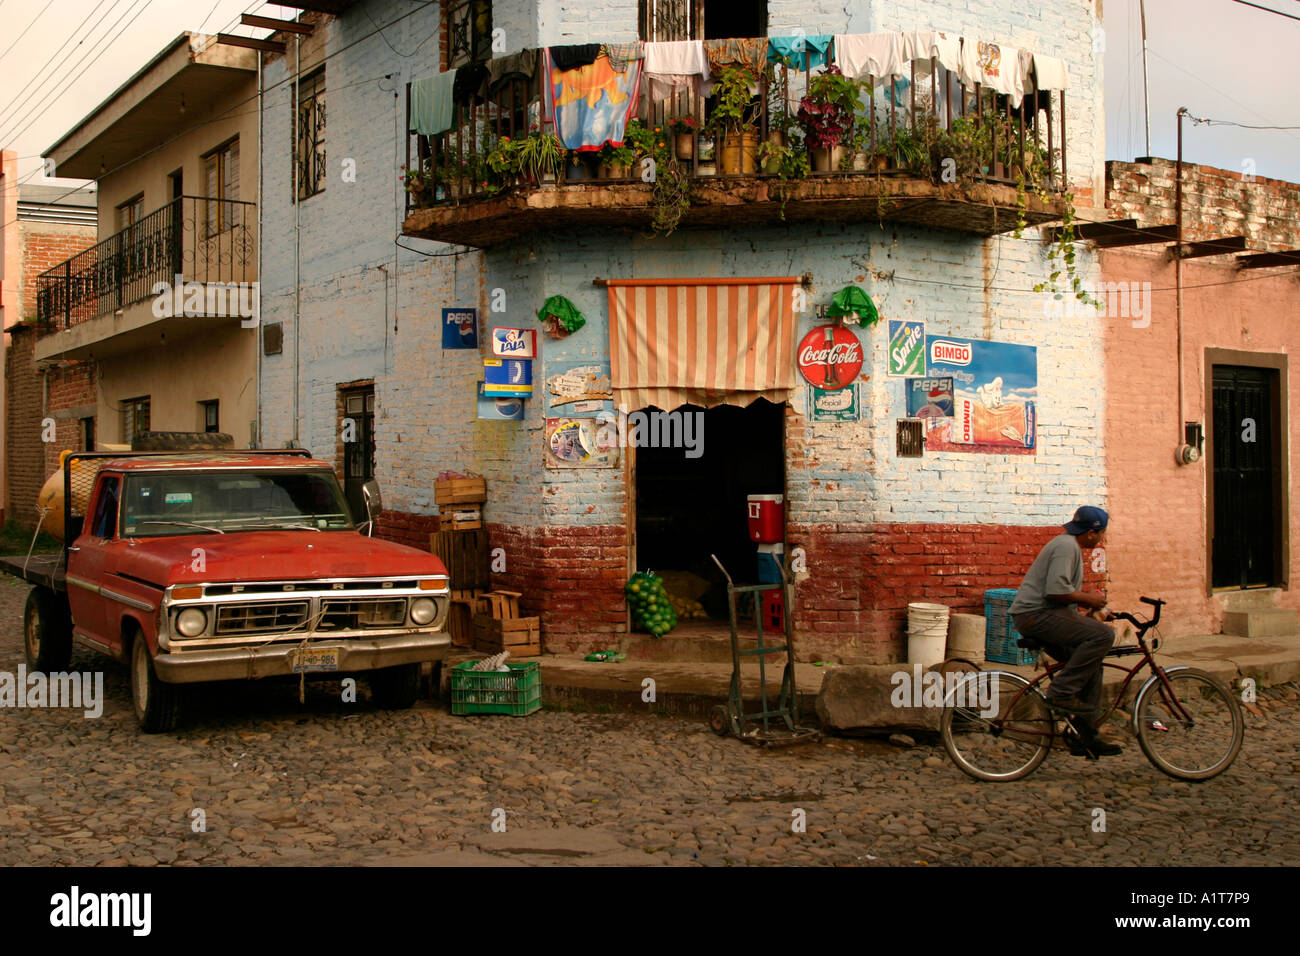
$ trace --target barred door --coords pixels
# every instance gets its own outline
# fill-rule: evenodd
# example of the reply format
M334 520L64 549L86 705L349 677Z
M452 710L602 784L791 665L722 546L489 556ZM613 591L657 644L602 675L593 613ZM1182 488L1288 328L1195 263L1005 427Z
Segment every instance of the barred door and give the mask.
M1274 431L1278 372L1273 369L1233 366L1215 366L1213 372L1213 506L1212 583L1214 587L1235 587L1270 586L1278 583L1279 523L1278 500L1280 464Z

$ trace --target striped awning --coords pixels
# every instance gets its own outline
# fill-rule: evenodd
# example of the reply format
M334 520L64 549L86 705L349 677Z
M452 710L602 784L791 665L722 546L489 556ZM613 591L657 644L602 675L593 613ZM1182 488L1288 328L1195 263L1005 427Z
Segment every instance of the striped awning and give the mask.
M769 278L647 279L608 281L612 386L616 407L631 411L651 405L668 411L686 403L709 407L725 404L746 406L761 397L777 403L787 401L796 383L797 324L793 309L793 294L799 277Z

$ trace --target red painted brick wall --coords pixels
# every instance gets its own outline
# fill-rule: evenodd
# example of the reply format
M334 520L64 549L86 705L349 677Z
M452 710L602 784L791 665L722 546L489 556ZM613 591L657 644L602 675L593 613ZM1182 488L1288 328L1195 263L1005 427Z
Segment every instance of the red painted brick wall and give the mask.
M859 526L825 525L790 527L787 536L787 554L796 546L806 548L809 577L797 585L795 622L800 658L888 663L906 659L907 604L914 602L944 603L954 613L984 614L984 591L996 588L1016 588L1043 545L1063 530L1060 526L1046 527L891 523ZM1085 589L1104 588L1107 576L1090 571L1092 553L1085 553Z
M95 229L87 226L84 235L55 234L38 231L42 223L24 223L22 233L22 283L20 291L20 305L22 320L27 321L35 319L37 307L37 279L40 274L59 265L96 243Z

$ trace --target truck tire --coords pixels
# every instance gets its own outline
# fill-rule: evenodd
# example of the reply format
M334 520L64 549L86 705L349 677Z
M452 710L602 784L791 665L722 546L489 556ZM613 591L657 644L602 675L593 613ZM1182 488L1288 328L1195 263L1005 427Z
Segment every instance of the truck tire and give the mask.
M379 708L397 710L410 708L419 697L421 678L421 663L412 663L372 671L369 677L372 699Z
M31 670L46 673L68 670L71 657L71 618L66 602L48 588L37 586L29 593L24 612L24 643L27 665Z
M141 730L146 733L168 732L174 729L179 717L181 692L179 688L161 681L157 677L147 641L142 633L137 629L132 636L130 658L130 679L133 705Z
M220 433L163 431L148 431L139 434L132 439L132 451L177 451L200 450L226 450L234 448L234 439L230 434Z

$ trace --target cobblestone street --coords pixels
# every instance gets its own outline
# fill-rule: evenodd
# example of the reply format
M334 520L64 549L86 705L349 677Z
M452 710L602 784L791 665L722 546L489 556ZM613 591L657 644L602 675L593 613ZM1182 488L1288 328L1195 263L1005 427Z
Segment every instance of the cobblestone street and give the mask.
M7 709L0 714L0 865L515 863L938 865L1003 864L1163 865L1294 864L1300 861L1300 759L1295 748L1300 715L1294 684L1262 692L1237 763L1220 777L1201 785L1173 781L1154 768L1126 734L1124 755L1095 764L1057 752L1028 780L1006 785L978 784L959 773L933 738L907 750L876 740L830 739L800 748L761 750L714 736L703 722L654 715L548 711L525 718L454 718L436 701L396 714L340 701L337 683L309 684L306 706L299 705L294 684L228 684L203 687L179 733L141 735L131 711L126 668L77 648L73 670L104 670L106 702L99 720L70 709ZM20 622L25 586L0 581L0 671L15 673L22 660ZM1105 810L1106 832L1092 832L1096 807ZM505 811L505 833L492 830L496 809ZM206 832L193 832L197 809L205 817ZM806 815L806 832L793 832L800 810Z

